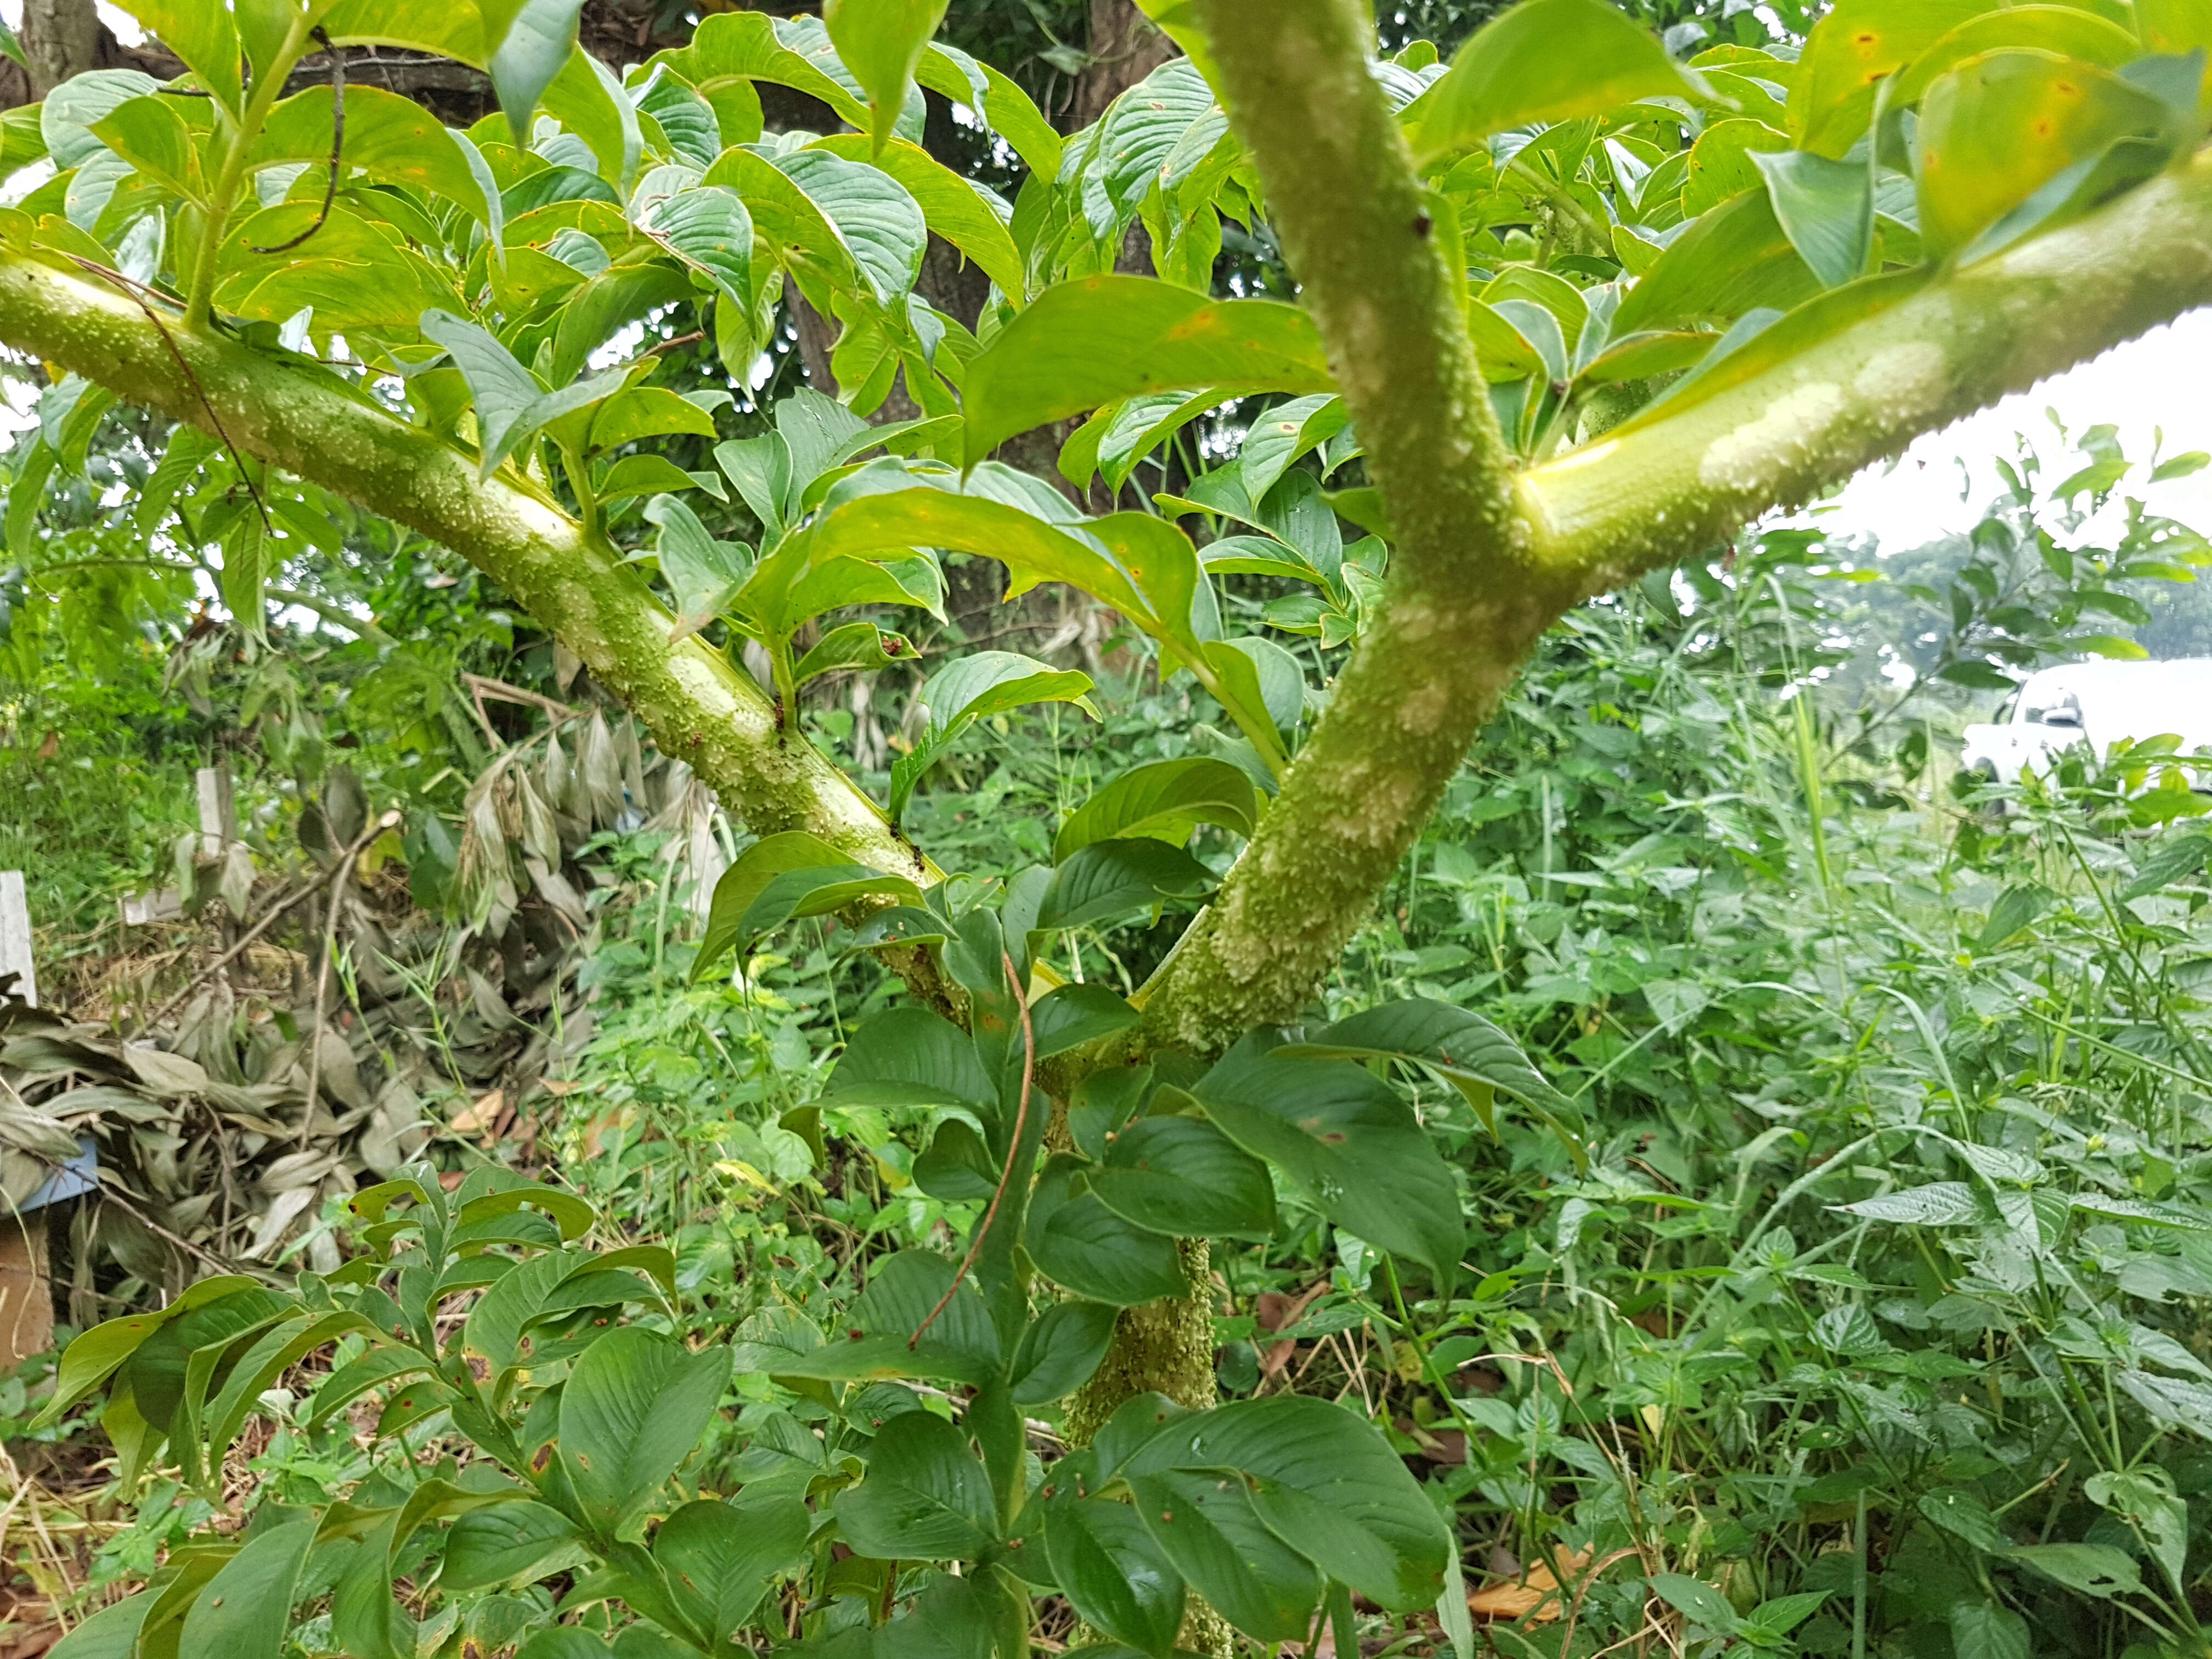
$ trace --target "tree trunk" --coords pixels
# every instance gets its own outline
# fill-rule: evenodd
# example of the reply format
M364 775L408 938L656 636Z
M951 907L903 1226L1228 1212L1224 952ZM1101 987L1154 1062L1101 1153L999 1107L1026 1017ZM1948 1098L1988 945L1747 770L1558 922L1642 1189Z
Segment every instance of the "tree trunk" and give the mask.
M42 100L63 82L97 66L100 60L102 28L93 0L24 0L20 39L29 67L32 97Z
M1079 78L1068 113L1072 129L1080 129L1097 120L1120 94L1177 54L1172 42L1129 0L1091 0L1089 13L1088 62Z

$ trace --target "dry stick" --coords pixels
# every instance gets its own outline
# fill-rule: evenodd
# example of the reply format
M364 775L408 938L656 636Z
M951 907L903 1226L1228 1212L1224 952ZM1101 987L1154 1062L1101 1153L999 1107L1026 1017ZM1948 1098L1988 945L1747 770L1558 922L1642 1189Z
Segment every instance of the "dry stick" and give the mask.
M333 46L324 27L318 25L310 33L331 56L332 76L334 131L325 197L315 220L302 232L286 241L269 247L247 245L247 252L264 256L285 252L300 246L324 227L332 209L340 178L345 113L345 84L343 57Z
M1002 1173L967 1253L948 1288L908 1340L911 1351L951 1301L977 1258L1010 1184L1021 1146L1031 1097L1035 1057L1034 1036L1029 1005L1010 954L1002 951L1002 963L1020 1016L1024 1048L1023 1077L1017 1115Z
M362 849L375 834L397 825L401 815L394 809L367 825L341 857L328 884L325 925L317 975L315 1003L311 1032L309 1065L299 1146L304 1152L310 1139L313 1113L319 1100L319 1073L331 957L334 950L340 890L346 875L351 871Z
M117 270L73 254L68 256L77 266L118 286L142 310L196 395L215 432L235 465L266 532L273 533L274 528L264 501L240 453L221 420L199 380L144 295L150 293L169 303L168 297Z
M143 1034L177 1009L198 988L252 945L266 930L319 884L320 877L306 882L277 902L244 935L160 1007L140 1021L131 1035Z
M582 711L549 697L492 678L465 672L460 676L463 684L478 701L481 716L481 700L483 696L538 708L558 720L577 719Z

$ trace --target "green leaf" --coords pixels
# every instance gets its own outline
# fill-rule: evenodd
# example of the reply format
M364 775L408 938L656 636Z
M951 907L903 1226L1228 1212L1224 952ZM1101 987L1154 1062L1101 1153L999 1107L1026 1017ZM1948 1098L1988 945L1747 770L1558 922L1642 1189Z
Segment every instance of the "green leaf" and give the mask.
M494 0L486 8L486 46L490 55L487 66L516 147L529 144L535 111L548 86L568 62L574 46L582 0ZM494 21L501 10L509 16L503 31Z
M143 1590L90 1614L49 1650L48 1659L137 1659L140 1631L158 1596L158 1591Z
M2127 29L2087 9L2063 4L2027 4L1972 17L1954 27L1912 59L1909 68L1897 77L1887 98L1890 106L1901 108L1918 101L1937 77L1969 58L2009 47L2039 50L2118 70L2142 55L2145 47Z
M1678 1573L1654 1574L1649 1581L1652 1592L1697 1625L1723 1635L1732 1633L1737 1626L1734 1608L1721 1591L1699 1580Z
M564 386L585 368L587 359L623 328L655 309L692 296L687 275L666 264L655 263L614 265L586 280L562 305L547 371L552 380ZM628 371L617 368L598 380L612 380L616 387L626 383Z
M824 635L799 661L794 670L794 684L801 685L821 675L838 672L872 672L897 662L914 662L921 654L912 642L899 634L879 628L872 623L861 622L843 625Z
M1977 941L1975 949L1986 952L2001 945L2050 909L2057 902L2057 895L2039 882L2008 885L1990 906L1988 920Z
M873 1017L854 1032L830 1078L825 1097L843 1103L895 1106L937 1104L964 1106L988 1115L997 1114L997 1091L968 1034L928 1009L912 1006L891 1008Z
M928 230L921 208L895 178L874 167L811 147L772 157L774 166L792 180L834 228L877 301L888 305L909 292L917 278Z
M1077 1163L1063 1156L1049 1159L1031 1195L1024 1243L1037 1267L1059 1284L1081 1296L1115 1306L1133 1306L1185 1293L1186 1279L1174 1239L1123 1220L1087 1189Z
M39 106L41 132L47 152L58 173L79 167L101 153L105 147L90 129L118 106L131 99L156 94L161 83L139 70L92 70L74 76L55 88Z
M1978 1220L1983 1212L1972 1188L1959 1182L1940 1182L1923 1185L1834 1207L1865 1218L1915 1225L1944 1225Z
M1957 1659L2028 1659L2033 1650L2027 1622L2018 1613L1996 1603L1961 1601L1954 1605L1948 1614L1953 1650Z
M484 39L483 15L477 6L454 5L444 0L342 0L324 13L323 24L337 46L367 45L410 48L483 67L490 50ZM283 9L264 1L240 8L242 12L276 23L284 17ZM281 33L281 29L255 29L240 16L249 54L258 65L266 61L256 54L256 37Z
M928 1146L915 1160L913 1174L915 1183L931 1196L951 1201L987 1199L995 1191L1000 1172L975 1130L963 1120L951 1117L939 1124Z
M1606 112L1646 97L1711 98L1704 78L1673 61L1655 34L1600 0L1525 0L1477 30L1455 55L1450 70L1420 99L1416 152L1425 159L1474 144L1492 134L1538 123L1551 124Z
M291 1607L299 1593L299 1580L317 1531L313 1517L304 1511L284 1516L274 1523L265 1515L247 1541L211 1579L183 1620L180 1653L223 1655L226 1659L280 1659L291 1624Z
M855 161L867 161L900 185L920 207L928 228L975 264L1017 304L1024 295L1024 264L1010 231L1005 205L994 193L943 165L918 144L895 138L872 155L869 138L861 134L842 134L818 139L810 147Z
M1237 1628L1262 1643L1296 1641L1307 1634L1322 1594L1322 1579L1310 1559L1280 1539L1261 1518L1245 1486L1236 1480L1223 1480L1218 1474L1169 1469L1129 1475L1134 1512L1173 1568L1201 1597Z
M479 477L488 478L503 460L553 418L608 398L623 387L628 372L617 368L552 393L543 391L537 380L495 337L475 323L441 310L423 313L421 326L424 336L446 349L467 383L476 408L480 437Z
M645 515L659 528L654 546L662 574L670 585L678 620L671 641L698 631L729 607L752 568L750 547L715 540L687 504L665 495L648 504ZM635 393L627 392L609 403L608 409Z
M1981 1551L1993 1554L2003 1553L2011 1542L2004 1534L1999 1522L1978 1494L1964 1488L1944 1488L1923 1493L1917 1502L1919 1513L1928 1520Z
M996 1511L988 1474L959 1429L932 1413L908 1411L890 1418L877 1433L864 1480L838 1494L834 1510L845 1540L860 1554L886 1559L973 1559L990 1547L996 1535Z
M28 66L27 60L15 31L3 20L0 20L0 57L5 57L27 71Z
M772 881L790 872L836 867L849 869L843 854L819 838L803 831L788 831L764 837L746 849L717 881L710 906L707 929L694 962L692 975L695 982L737 944L747 914Z
M633 386L600 404L591 422L586 452L595 454L649 438L682 433L713 437L716 430L712 415L686 398L663 387ZM674 487L686 491L696 487L690 476L668 465L679 481Z
M622 457L603 469L593 484L593 495L601 502L696 487L695 479L659 453L645 453Z
M662 1568L671 1603L691 1632L719 1656L750 1650L741 1646L745 1625L775 1577L804 1558L811 1516L798 1497L779 1494L754 1498L749 1494L733 1501L701 1500L681 1506L661 1522L653 1542L653 1558Z
M1751 153L1749 159L1763 176L1778 221L1804 262L1826 287L1836 288L1863 274L1871 252L1874 219L1871 176L1868 167L1859 162L1832 161L1814 152Z
M1384 1607L1409 1613L1434 1604L1453 1546L1445 1521L1383 1437L1365 1418L1324 1399L1279 1394L1173 1419L1130 1456L1130 1474L1167 1468L1238 1471L1260 1517L1275 1534L1324 1567L1329 1577Z
M1023 1405L1046 1405L1067 1396L1089 1380L1106 1355L1118 1318L1118 1308L1102 1303L1071 1299L1053 1304L1026 1328L1010 1368L1009 1378L1013 1401Z
M1124 223L1157 185L1172 192L1226 130L1226 121L1206 79L1188 58L1170 58L1115 98L1101 123L1096 150L1088 166L1091 190L1103 182L1105 196L1121 213L1109 216L1087 190L1083 207L1095 234L1110 238L1115 223ZM1180 169L1173 164L1179 155L1184 161Z
M128 13L186 64L201 85L235 116L242 108L243 93L240 72L240 46L237 29L227 9L185 0L122 0L119 9Z
M258 1281L242 1274L224 1274L195 1281L158 1312L128 1316L103 1322L74 1339L61 1358L52 1395L33 1422L33 1427L50 1425L92 1393L166 1324L195 1310L233 1296L252 1295L257 1317L269 1307Z
M1839 159L1869 127L1877 83L1917 59L1949 30L1990 8L1987 0L1841 0L1814 28L1807 40L1790 87L1787 108L1791 131L1801 148Z
M478 1509L457 1519L447 1536L438 1583L450 1594L533 1581L590 1561L593 1556L583 1533L565 1515L544 1504L525 1499Z
M659 201L648 212L641 227L690 268L708 278L717 290L741 310L750 310L755 301L752 271L755 225L743 199L734 190L701 184Z
M662 73L639 102L641 112L655 118L675 155L695 168L703 170L717 159L725 146L718 117L712 105L678 72ZM734 134L732 142L741 141Z
M1142 1227L1177 1237L1240 1237L1265 1240L1275 1222L1274 1193L1265 1164L1242 1150L1212 1123L1193 1116L1171 1115L1139 1117L1115 1133L1103 1165L1089 1173L1090 1188L1109 1209Z
M1279 1054L1328 1058L1395 1058L1415 1061L1453 1084L1487 1121L1491 1115L1490 1091L1499 1090L1523 1103L1571 1137L1579 1137L1586 1125L1580 1108L1544 1078L1510 1034L1479 1013L1424 998L1389 1002L1314 1030L1307 1042L1281 1048Z
M1181 847L1200 823L1215 824L1239 836L1249 836L1259 818L1259 801L1249 779L1241 769L1213 757L1196 757L1148 763L1130 769L1096 792L1061 826L1054 842L1054 862L1063 862L1086 845L1113 839L1150 838Z
M198 199L205 194L198 176L192 137L176 109L175 98L147 97L130 100L118 106L92 128L94 134L138 171L189 198Z
M1261 299L1216 301L1180 286L1139 276L1101 276L1061 284L1041 295L968 363L963 391L965 464L973 467L1007 437L1138 395L1220 386L1297 395L1335 391L1311 318L1297 307Z
M729 1349L713 1346L693 1354L672 1339L635 1326L608 1331L576 1358L559 1401L560 1447L584 1518L602 1537L611 1537L617 1527L656 1492L696 1447L730 1378Z
M346 92L343 163L377 181L422 190L453 202L481 222L488 222L495 205L485 196L457 135L420 104L374 86L352 85ZM310 88L276 103L247 152L247 165L254 172L290 163L325 166L333 143L334 95L326 86ZM314 257L320 231L293 257Z
M1465 1242L1456 1182L1412 1112L1388 1085L1350 1062L1261 1056L1240 1047L1192 1088L1212 1120L1245 1151L1279 1166L1331 1219L1378 1247L1427 1264L1441 1286L1449 1284Z
M1057 987L1031 1005L1036 1058L1043 1060L1132 1028L1141 1021L1141 1013L1105 984L1077 982Z
M980 90L984 120L1010 145L1033 173L1048 180L1060 177L1062 152L1061 137L1021 87L996 68L975 58L958 49L939 44L931 46L925 53L916 76L921 84L975 108Z
M960 1279L955 1289L956 1269L952 1262L928 1250L904 1250L877 1261L871 1268L866 1289L852 1306L853 1317L864 1332L890 1337L903 1346L934 1310L937 1316L916 1352L933 1349L965 1357L972 1370L995 1375L1002 1358L1000 1339L972 1279Z
M1308 452L1328 441L1344 429L1350 418L1340 396L1318 394L1289 401L1269 410L1249 428L1239 459L1243 486L1251 500L1263 500L1287 467Z
M822 15L838 56L867 95L870 110L869 131L878 153L881 152L905 107L924 52L945 14L947 0L826 0Z
M1044 1525L1045 1540L1054 1577L1079 1617L1111 1637L1158 1659L1170 1659L1182 1621L1186 1596L1185 1582L1133 1510L1127 1504L1070 1495L1048 1505Z
M1957 252L2045 186L2077 167L2092 166L2121 139L2155 137L2167 124L2167 110L2155 96L2095 66L2028 51L2006 51L1969 60L1935 81L1922 102L1918 135L1919 229L1929 252L1939 258Z
M927 724L911 750L893 764L889 810L894 821L901 820L916 783L961 733L977 721L1034 702L1073 702L1092 713L1086 696L1093 684L1087 675L1077 671L1062 671L1019 653L987 650L955 659L932 675L915 695L927 712Z
M1672 330L1695 320L1726 323L1760 306L1785 310L1820 291L1820 283L1784 232L1767 192L1741 194L1692 222L1671 244L1619 305L1611 328L1616 337L1646 331Z
M733 923L732 936L741 957L749 957L758 938L792 920L841 911L865 898L884 897L919 903L921 892L911 880L859 864L842 865L792 871L773 877Z
M1033 927L1041 931L1063 931L1121 918L1176 900L1194 900L1212 890L1218 880L1212 870L1181 848L1157 840L1141 838L1096 841L1076 849L1056 870L1044 896Z
M1829 1599L1829 1591L1800 1593L1771 1599L1759 1604L1742 1618L1741 1626L1747 1632L1753 1628L1778 1636L1785 1635L1808 1618Z
M2135 1560L2123 1552L2108 1547L2082 1543L2061 1543L2014 1547L2004 1552L2005 1559L2027 1565L2065 1588L2100 1599L2140 1593L2143 1588Z
M940 1577L915 1597L910 1611L877 1627L873 1633L873 1659L991 1659L994 1650L994 1616L1006 1592L982 1573L963 1577Z

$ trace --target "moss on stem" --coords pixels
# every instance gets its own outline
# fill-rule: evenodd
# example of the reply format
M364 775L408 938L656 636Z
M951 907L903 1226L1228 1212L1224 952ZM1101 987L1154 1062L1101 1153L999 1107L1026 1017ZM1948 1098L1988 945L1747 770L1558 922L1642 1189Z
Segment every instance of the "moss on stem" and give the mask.
M132 402L223 436L246 456L291 471L417 531L471 560L587 664L597 681L620 697L646 722L663 751L690 764L755 831L807 829L863 863L910 872L918 860L872 802L814 749L779 732L769 699L725 655L694 636L671 643L673 619L617 549L543 496L500 477L482 482L467 456L374 406L333 375L258 354L239 343L167 319L157 324L139 304L99 283L12 252L0 255L0 339L79 374Z
M1525 474L1516 489L1535 560L1572 582L1577 596L1608 592L1643 571L1700 554L1771 507L1803 503L1867 465L1898 454L1913 440L2212 300L2212 155L2202 154L2087 216L1961 270L1941 272L1897 303L1858 319L1724 391L1670 416L1662 409Z

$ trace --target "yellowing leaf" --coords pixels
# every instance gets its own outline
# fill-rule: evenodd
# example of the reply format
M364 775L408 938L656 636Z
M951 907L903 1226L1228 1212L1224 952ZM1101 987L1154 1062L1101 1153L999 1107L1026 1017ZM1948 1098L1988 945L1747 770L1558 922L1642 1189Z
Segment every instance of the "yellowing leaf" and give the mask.
M1787 107L1793 134L1801 148L1839 159L1870 124L1876 83L1914 61L1951 29L1990 9L1985 0L1843 0L1815 26L1802 52Z
M2093 65L2035 51L2004 51L1969 60L1936 80L1923 102L1920 129L1919 205L1921 234L1929 252L1939 257L1954 252L2069 169L2094 161L2122 138L2157 134L2166 120L2166 110L2157 98Z

